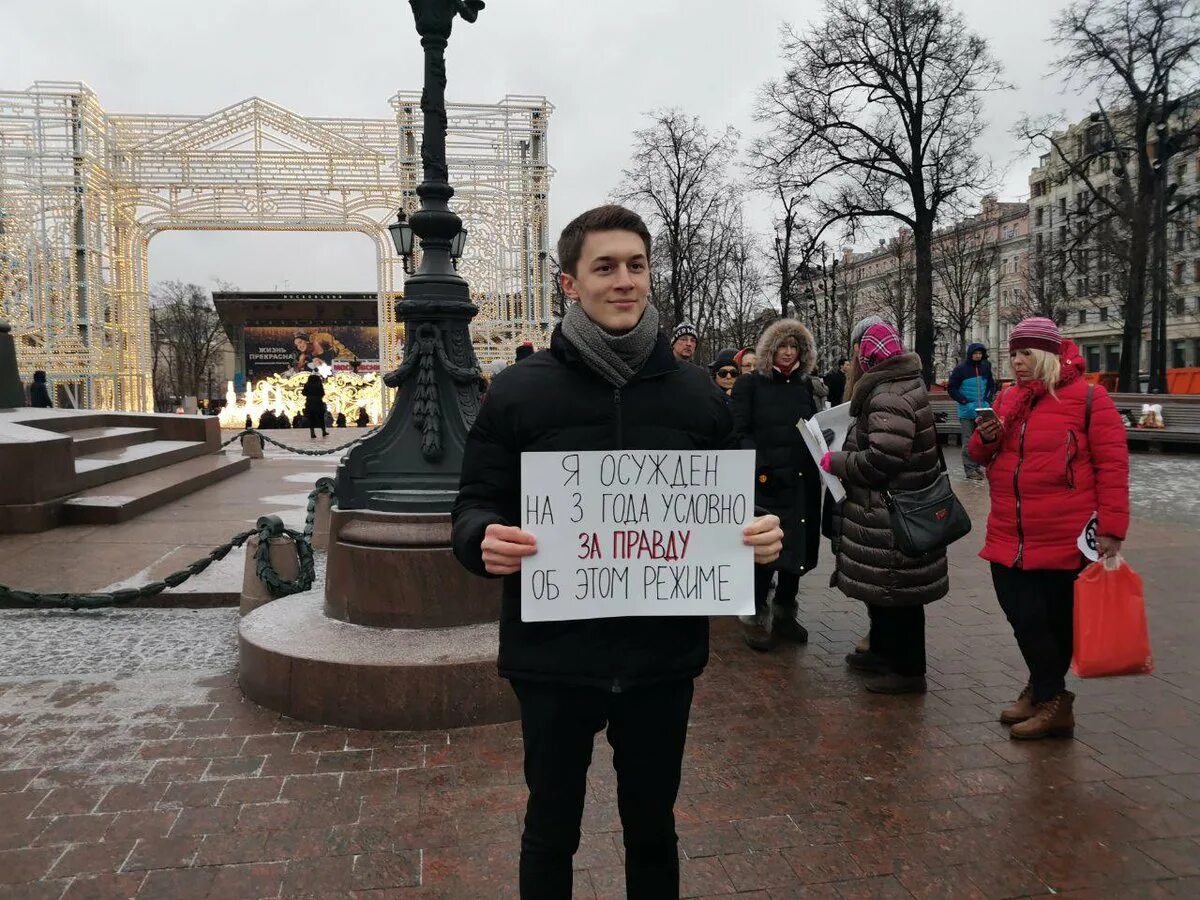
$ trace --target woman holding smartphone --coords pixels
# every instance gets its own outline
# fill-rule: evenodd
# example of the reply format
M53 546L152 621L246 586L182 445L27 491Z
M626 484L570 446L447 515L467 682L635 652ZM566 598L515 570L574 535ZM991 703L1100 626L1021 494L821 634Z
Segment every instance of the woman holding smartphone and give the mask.
M1074 735L1073 694L1064 686L1073 651L1073 584L1085 561L1076 543L1094 513L1099 516L1099 550L1104 557L1118 554L1127 532L1129 518L1127 437L1120 416L1103 386L1086 384L1079 349L1047 318L1029 318L1016 325L1010 335L1010 357L1016 383L998 396L993 414L980 418L967 450L973 460L986 467L992 501L982 558L989 561L997 597L1010 623L1028 670L1028 679L1016 702L999 715L1015 740Z

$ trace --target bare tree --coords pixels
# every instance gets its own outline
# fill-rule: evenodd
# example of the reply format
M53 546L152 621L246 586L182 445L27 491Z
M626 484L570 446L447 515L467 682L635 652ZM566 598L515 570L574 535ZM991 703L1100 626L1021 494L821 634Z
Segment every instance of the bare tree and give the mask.
M630 167L623 172L623 185L613 194L616 201L626 203L643 213L655 238L655 294L667 324L672 326L683 320L691 320L698 326L706 311L699 309L698 280L713 275L707 259L709 244L721 229L714 219L726 213L732 189L726 172L737 147L738 132L730 126L715 134L697 119L676 108L649 113L650 126L634 133L634 148Z
M1185 195L1171 202L1170 159L1200 137L1200 115L1196 115L1195 100L1200 87L1200 7L1195 0L1076 0L1055 20L1055 40L1064 50L1057 69L1085 90L1098 92L1097 109L1081 140L1068 143L1058 129L1060 118L1023 121L1019 130L1030 138L1048 144L1062 164L1062 179L1077 179L1084 187L1083 202L1078 204L1069 249L1096 253L1096 234L1105 228L1110 236L1108 252L1127 256L1119 385L1122 390L1134 390L1141 366L1140 355L1149 286L1151 391L1165 390L1167 281L1167 231L1169 219L1182 215L1193 199Z
M766 298L766 280L761 258L754 245L753 237L745 228L739 216L725 260L728 276L724 283L725 293L720 304L714 346L740 348L755 345L763 328L764 315L771 308Z
M982 311L989 304L992 272L999 253L998 242L986 232L992 226L986 224L973 228L958 226L939 236L935 245L933 263L939 289L935 289L934 308L942 324L949 330L952 345L958 352L965 348L967 337Z
M1011 325L1025 318L1034 317L1049 318L1061 327L1066 323L1071 304L1066 278L1065 251L1052 247L1035 249L1029 253L1021 271L1021 285L1013 290L1012 299L1002 314Z
M824 20L802 35L785 26L783 37L784 76L763 89L757 116L770 126L763 148L776 166L787 168L802 165L810 174L807 181L820 189L816 210L825 227L841 221L851 232L880 219L898 220L912 230L914 247L913 309L917 350L922 357L927 381L933 378L934 328L932 310L932 235L942 209L989 185L991 173L974 147L983 130L982 102L984 94L1002 87L1001 69L983 38L971 33L947 0L826 0Z
M906 341L911 335L911 324L916 318L913 241L913 234L903 228L887 245L889 268L881 283L874 285L866 291L868 303L887 317Z
M156 285L151 296L151 334L156 404L164 405L184 396L202 396L201 388L212 376L220 348L225 341L222 325L207 291L198 285L166 280Z

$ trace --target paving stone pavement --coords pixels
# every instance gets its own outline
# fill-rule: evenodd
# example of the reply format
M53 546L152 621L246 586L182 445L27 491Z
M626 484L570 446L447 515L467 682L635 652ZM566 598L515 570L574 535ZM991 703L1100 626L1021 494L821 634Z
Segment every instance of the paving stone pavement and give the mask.
M685 896L826 897L1200 896L1200 622L1195 613L1199 530L1176 512L1135 521L1127 556L1145 577L1157 668L1153 676L1079 682L1077 740L1015 745L994 718L1024 680L1018 654L977 553L987 501L982 487L960 482L960 492L980 525L951 552L953 595L929 608L930 694L918 699L868 696L841 660L866 625L862 608L825 587L828 561L802 583L801 610L811 643L757 655L744 647L731 620L714 623L712 663L698 684L677 811ZM373 733L316 726L280 717L243 700L236 686L229 610L142 610L105 614L2 614L0 625L0 897L513 897L523 801L519 730L516 724L434 733ZM609 747L598 738L576 874L576 897L623 897L622 850Z

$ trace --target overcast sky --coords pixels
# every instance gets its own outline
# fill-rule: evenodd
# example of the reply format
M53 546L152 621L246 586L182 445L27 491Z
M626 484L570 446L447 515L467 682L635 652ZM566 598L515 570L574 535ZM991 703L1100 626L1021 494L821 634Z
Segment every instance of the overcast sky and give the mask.
M37 80L86 81L109 111L128 113L206 114L252 96L261 96L305 115L388 117L387 99L396 91L420 89L421 55L408 4L402 0L209 0L197 4L174 0L0 0L0 18L6 33L0 61L0 90L24 89ZM602 201L617 184L629 156L632 133L648 110L677 105L715 128L731 123L748 138L757 130L750 113L758 86L779 73L778 30L782 21L800 25L818 19L821 0L492 0L474 25L456 24L448 61L450 101L495 102L507 94L545 94L556 108L550 127L549 161L558 172L551 191L552 237L576 212ZM216 277L245 289L374 290L374 246L362 235L167 232L150 243L152 279L185 279L211 288ZM1087 102L1063 92L1057 78L1048 74L1055 50L1047 43L1051 18L1066 0L957 0L969 26L988 39L1016 89L989 98L990 130L983 149L1008 170L1003 199L1024 199L1030 160L1009 130L1023 112L1081 111ZM767 201L751 198L750 221L769 228Z

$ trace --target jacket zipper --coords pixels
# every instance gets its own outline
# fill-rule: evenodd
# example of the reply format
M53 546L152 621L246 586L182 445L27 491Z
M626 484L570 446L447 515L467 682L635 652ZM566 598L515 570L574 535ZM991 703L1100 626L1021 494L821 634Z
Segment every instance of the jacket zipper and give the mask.
M616 449L619 450L623 449L623 432L621 402L621 388L615 388L613 394L614 413L616 428Z
M1022 425L1019 436L1018 459L1014 472L1013 480L1016 503L1016 520L1018 540L1018 548L1014 563L1014 568L1021 568L1024 546L1024 536L1022 518L1022 509L1021 496L1019 488L1019 475L1023 461L1025 432L1028 424L1026 420Z
M619 450L623 449L623 430L621 400L621 388L614 388L613 396L614 414L616 429L616 449ZM611 692L617 694L622 692L622 688L619 676L614 678L611 687Z

